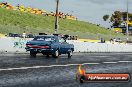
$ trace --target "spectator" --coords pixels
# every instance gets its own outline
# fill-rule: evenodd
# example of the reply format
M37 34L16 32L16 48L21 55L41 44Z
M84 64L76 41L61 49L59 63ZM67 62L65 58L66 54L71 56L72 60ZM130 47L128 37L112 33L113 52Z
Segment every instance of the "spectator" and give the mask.
M75 36L72 36L72 40L75 40Z
M114 38L113 40L114 44L116 42L116 38Z
M78 40L78 36L76 34L75 39L76 40Z
M26 38L26 32L24 30L22 37L23 35L23 38Z
M2 2L2 8L6 8L7 6L7 2Z
M67 40L69 36L70 35L65 34L67 35L64 35L64 39Z
M14 9L14 7L12 5L8 4L7 5L6 9Z
M26 10L26 12L31 12L32 8L31 7L27 7Z
M69 39L70 40L72 40L72 36L70 34Z
M105 43L105 39L101 38L100 41L101 39L101 43Z
M35 9L31 7L25 7L24 5L20 5L18 4L17 6L13 6L6 2L2 2L1 4L0 2L0 8L4 8L8 9L17 10L23 12L29 12L35 14L41 14L45 16L54 16L55 18L56 14L57 13L52 12L48 13L44 10L36 8ZM59 18L68 19L73 20L77 20L77 18L71 14L71 15L63 13L64 12L59 12L58 14Z
M110 43L114 41L113 40L111 37L110 42Z
M127 36L126 41L127 44L129 42L129 38Z

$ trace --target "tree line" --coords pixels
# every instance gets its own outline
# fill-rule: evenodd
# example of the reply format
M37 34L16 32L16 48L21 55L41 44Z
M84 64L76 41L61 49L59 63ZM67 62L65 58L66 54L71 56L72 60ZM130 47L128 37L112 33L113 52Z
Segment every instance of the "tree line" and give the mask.
M125 26L125 22L127 21L127 12L116 11L111 15L109 15L107 14L103 16L103 20L106 21L110 21L108 22L112 23L111 27L117 27L121 25L123 22ZM128 15L128 19L131 23L132 21L132 13L128 13L129 17Z

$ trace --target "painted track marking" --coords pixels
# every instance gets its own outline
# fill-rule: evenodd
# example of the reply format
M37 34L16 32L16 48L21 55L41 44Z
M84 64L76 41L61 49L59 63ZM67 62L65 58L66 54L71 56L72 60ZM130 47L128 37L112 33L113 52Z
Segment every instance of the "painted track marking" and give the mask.
M5 71L18 70L31 69L45 68L58 67L62 67L73 66L77 66L81 64L67 64L65 65L55 65L43 66L39 66L25 67L14 68L0 69L0 71ZM99 63L84 63L80 65L88 65L91 64L89 65L101 64Z
M32 69L45 68L59 67L64 67L73 66L77 66L81 64L66 64L64 65L56 65L42 66L36 66L26 67L12 68L0 69L0 71L6 71L19 70ZM110 64L123 63L131 63L132 61L119 61L115 62L101 62L105 64ZM94 65L99 64L101 63L83 63L80 65Z
M104 63L113 64L118 62L102 62Z
M117 61L120 63L128 63L132 62L132 61Z

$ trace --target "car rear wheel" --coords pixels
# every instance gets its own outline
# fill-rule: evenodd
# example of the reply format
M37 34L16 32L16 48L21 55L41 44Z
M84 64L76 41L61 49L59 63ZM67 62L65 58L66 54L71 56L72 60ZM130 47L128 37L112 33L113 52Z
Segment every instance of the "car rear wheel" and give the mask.
M59 50L56 50L54 53L53 55L52 53L52 57L57 58L59 57Z
M46 57L50 57L49 53L48 55L47 53Z
M32 57L36 57L36 54L38 54L34 51L30 51L30 56Z

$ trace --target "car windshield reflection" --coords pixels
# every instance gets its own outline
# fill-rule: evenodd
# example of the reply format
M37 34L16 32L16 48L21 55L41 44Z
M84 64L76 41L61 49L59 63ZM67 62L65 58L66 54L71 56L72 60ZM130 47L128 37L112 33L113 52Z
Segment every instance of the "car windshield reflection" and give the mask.
M55 38L51 37L36 37L32 40L41 41L55 41Z

